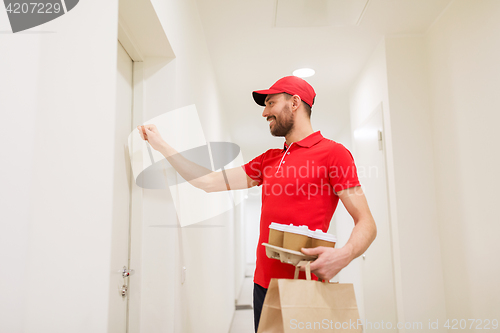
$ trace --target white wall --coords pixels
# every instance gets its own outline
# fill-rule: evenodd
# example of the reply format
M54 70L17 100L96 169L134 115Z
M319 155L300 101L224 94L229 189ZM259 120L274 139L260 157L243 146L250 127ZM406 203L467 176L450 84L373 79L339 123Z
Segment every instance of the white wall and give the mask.
M177 217L170 192L166 190L144 190L143 231L143 261L147 263L143 268L143 295L144 302L141 320L143 332L228 332L234 310L236 294L235 274L239 273L237 281L242 282L244 265L235 270L235 209L195 225L181 229L177 227ZM228 141L228 134L222 130L222 108L219 102L216 82L195 1L178 0L173 1L152 1L174 52L177 58L169 62L158 58L148 58L145 62L145 107L143 119L147 120L173 109L196 103L206 141ZM199 202L191 208L199 210L210 209L204 202ZM181 269L186 267L186 281L181 284ZM162 267L160 277L153 273L158 267ZM184 128L187 134L192 129ZM185 201L191 198L180 198Z
M360 126L368 119L379 105L382 104L382 110L385 133L384 133L388 190L389 194L389 211L390 221L376 221L376 223L387 223L390 231L393 244L392 245L393 266L394 272L388 272L388 274L394 274L393 278L395 286L396 310L397 320L403 322L405 310L403 306L401 272L399 253L398 209L396 197L396 192L394 174L394 165L391 124L391 108L389 100L387 66L386 45L385 39L382 39L360 73L357 79L352 86L350 92L350 105L351 127L353 131ZM351 281L358 284L359 293L361 298L364 293L361 289L361 279L355 275L361 273L360 268L354 263L352 269L339 276L341 281ZM342 230L338 234L351 235L346 230ZM340 228L339 223L336 228Z
M500 29L500 2L494 0L472 1L456 0L433 26L427 36L428 57L430 73L430 86L437 208L443 262L447 312L448 318L467 318L484 319L497 318L500 311L500 285L497 278L500 273L500 261L495 257L500 251L500 244L496 238L500 233L499 219L495 209L499 201L498 189L500 185L499 167L500 163L497 132L500 121L500 61L500 41L497 34Z
M333 281L337 281L341 283L353 283L359 313L361 320L365 319L365 311L362 276L362 268L361 263L362 257L358 257L352 261L349 265L342 270L334 277ZM343 247L349 239L354 227L353 220L341 201L339 201L337 208L333 216L328 232L334 234L337 238L336 248ZM351 130L350 126L344 129L336 135L333 140L342 144L353 153Z
M440 242L436 208L434 164L432 150L433 146L430 119L429 97L425 42L423 35L386 38L386 56L392 142L393 150L395 186L397 195L397 216L400 246L402 286L405 321L428 323L429 319L444 322L446 315Z
M106 332L109 288L109 266L112 216L113 162L116 66L117 1L88 0L81 2L68 14L26 33L0 33L0 115L3 129L0 133L2 145L0 219L0 248L2 267L0 277L0 332ZM2 32L11 30L5 11L0 9L0 28Z
M383 101L387 143L391 145L392 152L388 150L389 184L393 199L391 203L391 221L397 229L393 234L401 257L399 264L400 284L399 311L406 322L437 320L443 325L446 319L494 319L500 311L500 285L496 282L500 266L492 254L499 253L499 245L494 238L500 228L492 208L498 201L496 190L500 182L497 171L500 164L499 152L494 149L496 125L499 121L500 43L496 35L499 29L500 5L497 1L474 2L463 0L455 0L425 35L386 37L368 62L351 91L351 119L353 128L363 121L378 101Z
M393 258L395 291L398 321L417 321L427 323L429 319L437 318L442 319L445 315L445 307L439 247L439 242L434 203L433 177L429 119L428 94L426 87L425 49L421 38L416 41L414 37L386 38L378 46L360 74L351 91L351 120L353 131L368 118L381 102L384 120L387 178L389 193L389 208ZM423 197L422 192L431 194ZM424 238L426 245L422 248ZM382 220L377 223L388 223Z
M256 265L256 254L260 232L260 222L262 202L262 190L260 186L258 187L254 187L248 190L248 197L245 201L245 211L244 215L245 233L246 240L245 249L245 253L246 263L250 265Z
M107 330L112 212L114 125L118 1L81 1L69 14L26 33L0 34L2 49L0 56L0 105L2 124L2 163L1 236L2 269L0 291L0 332L103 332ZM235 211L229 211L204 223L205 227L181 229L164 225L176 223L176 214L169 191L145 191L142 239L150 242L142 250L142 270L161 274L142 274L143 296L155 301L143 305L141 316L144 332L228 332L234 308L235 291L234 222ZM172 109L190 104L197 105L207 142L229 140L223 128L216 84L195 2L183 0L152 1L176 56L175 60L168 62L158 58L147 58L145 62L145 111L142 119L148 119ZM10 30L5 12L1 11L0 30ZM180 284L182 266L187 267L186 283ZM162 89L153 88L159 82ZM204 209L202 204L192 209ZM37 34L32 31L50 31ZM243 265L239 270L243 276Z

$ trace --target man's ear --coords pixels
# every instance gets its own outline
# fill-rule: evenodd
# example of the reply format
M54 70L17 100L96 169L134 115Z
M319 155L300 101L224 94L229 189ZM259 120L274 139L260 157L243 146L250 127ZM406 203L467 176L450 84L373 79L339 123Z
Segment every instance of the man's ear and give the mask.
M296 95L293 95L292 98L292 108L293 110L297 110L301 104L301 100L300 96Z

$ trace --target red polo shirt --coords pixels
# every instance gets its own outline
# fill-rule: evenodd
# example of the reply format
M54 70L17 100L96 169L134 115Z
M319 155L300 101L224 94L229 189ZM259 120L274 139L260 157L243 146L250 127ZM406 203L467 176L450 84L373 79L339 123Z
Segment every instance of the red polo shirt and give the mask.
M331 219L339 200L336 192L359 185L356 168L351 153L342 145L326 138L318 131L298 142L294 142L287 147L286 142L283 149L270 149L243 166L247 175L262 185L262 202L260 226L260 235L257 250L257 261L254 282L267 289L272 278L293 278L295 268L291 265L282 263L275 259L270 259L266 256L265 249L261 244L268 242L269 232L269 225L273 222L284 224L307 225L310 230L320 229L325 232L328 230Z

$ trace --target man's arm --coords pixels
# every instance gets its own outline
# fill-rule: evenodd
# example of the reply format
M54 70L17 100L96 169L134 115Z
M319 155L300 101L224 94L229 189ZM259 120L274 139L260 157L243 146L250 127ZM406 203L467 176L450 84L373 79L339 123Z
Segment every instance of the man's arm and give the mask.
M194 186L208 192L212 192L228 190L233 190L249 188L258 184L248 176L242 167L238 167L222 171L215 172L199 165L187 159L179 153L164 141L161 136L155 125L150 125L139 126L138 129L143 139L148 141L153 148L161 153L184 179Z
M349 264L354 259L364 253L376 237L377 231L375 222L369 209L365 195L360 187L352 187L337 193L342 202L353 219L355 226L348 241L344 247L340 248L336 248L320 247L308 249L302 249L302 252L307 255L318 255L318 259L311 263L311 271L321 279L329 280L335 276L338 272Z

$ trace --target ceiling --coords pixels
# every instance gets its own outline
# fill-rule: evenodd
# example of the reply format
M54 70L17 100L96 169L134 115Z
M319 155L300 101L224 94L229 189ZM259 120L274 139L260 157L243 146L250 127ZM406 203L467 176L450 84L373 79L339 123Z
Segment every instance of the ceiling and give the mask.
M348 92L358 74L384 35L407 34L424 34L453 0L196 0L218 83L225 120L233 142L241 146L245 162L270 148L283 146L283 138L275 138L270 135L267 121L261 116L263 109L254 102L251 96L253 90L269 88L278 78L289 75L297 68L310 67L316 71L315 75L306 79L315 89L317 94L311 118L314 130L321 130L324 136L335 140L339 133L349 125Z

